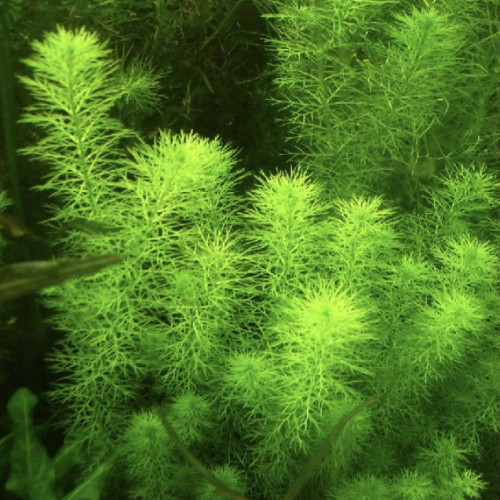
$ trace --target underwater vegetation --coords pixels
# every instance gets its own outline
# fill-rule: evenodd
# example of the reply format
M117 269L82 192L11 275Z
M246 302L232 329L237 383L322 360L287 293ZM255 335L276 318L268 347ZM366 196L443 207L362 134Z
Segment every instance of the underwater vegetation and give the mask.
M0 191L0 226L13 241L2 240L1 292L7 297L41 288L32 299L42 312L37 324L51 329L24 333L15 299L2 304L2 386L0 469L7 499L117 500L306 499L344 500L491 499L498 497L499 390L498 141L498 7L495 2L307 1L145 1L134 7L130 2L101 0L87 3L60 2L50 26L32 24L25 39L11 35L14 54L24 53L15 71L22 103L18 155L6 144ZM38 334L48 380L42 388L8 372L15 363L36 378L38 366L15 358ZM2 23L22 27L21 2L11 2ZM13 132L15 120L4 104L2 112Z

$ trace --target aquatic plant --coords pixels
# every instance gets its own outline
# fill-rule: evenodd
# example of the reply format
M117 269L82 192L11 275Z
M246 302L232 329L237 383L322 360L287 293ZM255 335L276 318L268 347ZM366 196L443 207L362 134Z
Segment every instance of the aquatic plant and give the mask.
M484 163L455 164L447 161L425 175L437 176L435 185L410 186L411 211L398 210L398 203L373 193L385 177L384 155L398 165L425 145L426 122L442 119L443 101L431 106L430 94L448 92L441 84L450 70L433 45L427 48L425 69L437 73L422 91L420 104L398 102L397 122L402 112L411 114L410 130L392 125L394 143L379 145L380 129L367 127L362 134L370 140L362 151L349 148L357 126L345 114L367 104L368 94L355 91L373 77L379 107L383 88L395 85L399 70L426 27L441 41L451 59L461 48L455 24L437 8L400 12L394 24L380 14L387 2L322 3L321 8L293 3L284 11L272 14L283 33L303 33L316 48L316 68L323 86L310 91L308 70L286 74L281 101L291 105L291 125L303 165L272 174L261 174L248 196L237 195L236 152L217 139L207 140L194 133L159 131L151 145L113 119L114 106L124 95L116 77L117 68L102 42L83 29L74 32L60 28L32 46L35 53L27 62L34 74L21 78L35 99L24 119L46 135L24 150L49 168L40 187L52 195L50 225L61 228L54 238L71 258L112 252L123 255L123 263L91 277L82 277L42 293L44 302L55 312L49 321L64 335L48 359L55 379L48 397L60 411L57 417L66 432L77 435L91 472L119 452L105 494L111 499L115 483L129 498L212 498L217 488L234 490L234 495L279 499L297 481L292 494L309 498L360 498L372 489L379 498L478 498L485 486L474 460L498 432L496 333L498 326L498 280L491 222L497 182ZM393 46L385 73L378 45L369 44L373 20ZM297 70L305 46L289 45L288 70ZM398 82L398 99L415 91L410 80ZM90 221L107 230L83 231L73 221ZM337 123L330 98L345 106ZM327 160L338 152L346 170ZM415 180L418 165L410 162L409 179ZM327 19L334 7L333 36ZM301 88L311 93L311 102L302 99ZM376 119L369 106L362 118ZM364 49L370 64L358 62ZM409 136L415 148L402 147Z

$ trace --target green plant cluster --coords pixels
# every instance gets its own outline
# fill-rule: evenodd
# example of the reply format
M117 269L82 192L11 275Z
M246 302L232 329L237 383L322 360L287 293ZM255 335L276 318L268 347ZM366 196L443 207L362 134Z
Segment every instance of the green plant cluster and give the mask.
M34 99L23 120L43 130L43 137L24 151L51 168L38 189L52 194L49 219L59 246L69 258L114 253L123 255L123 264L42 292L44 301L53 311L52 326L65 334L47 360L56 378L48 395L64 430L75 438L87 458L82 478L113 462L102 492L103 498L164 499L216 499L216 487L187 462L175 438L235 495L231 498L281 499L341 420L375 396L377 403L352 417L296 496L305 499L480 499L494 476L491 466L478 466L498 440L498 280L494 222L499 184L490 170L492 135L478 134L487 103L474 104L485 69L477 59L481 45L464 49L470 29L463 4L456 22L447 5L402 11L391 22L383 15L394 3L384 0L360 2L272 2L279 86L299 164L286 171L260 175L253 190L245 196L236 193L245 174L236 167L237 152L216 139L206 139L197 134L159 131L151 145L111 115L114 107L126 102L137 109L155 103L156 75L138 64L124 81L106 46L87 30L59 29L33 45L34 54L26 61L33 74L20 78ZM400 174L413 211L401 212L381 185ZM478 116L468 126L458 125L475 110ZM461 108L454 89L463 88Z
M291 151L297 160L309 166L336 198L363 192L371 195L381 193L400 198L401 205L412 210L419 204L420 185L455 163L494 162L498 151L498 131L496 113L491 106L497 99L498 8L490 2L477 3L441 1L395 2L391 0L333 1L327 0L274 0L260 3L275 32L268 43L275 56L278 92L276 102L288 112L283 124L291 141Z

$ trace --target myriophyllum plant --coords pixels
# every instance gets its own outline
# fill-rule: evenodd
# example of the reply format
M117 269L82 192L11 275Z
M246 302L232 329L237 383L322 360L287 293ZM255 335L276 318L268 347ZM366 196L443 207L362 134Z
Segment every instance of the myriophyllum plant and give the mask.
M24 150L48 166L41 189L50 190L55 204L49 207L52 224L67 228L57 233L56 241L72 257L118 252L124 262L95 276L79 278L44 293L54 327L64 333L48 360L55 377L48 397L62 410L58 419L88 453L90 470L119 453L112 480L132 499L214 498L218 490L230 498L290 499L303 493L302 498L363 498L376 491L375 498L478 498L485 484L465 459L478 452L485 437L498 432L494 357L497 285L493 247L483 241L493 234L487 223L473 231L474 223L491 215L495 182L482 168L448 168L437 189L421 191L423 208L413 217L402 217L380 197L366 195L381 177L384 154L423 155L434 130L424 126L439 118L444 102L430 104L429 91L447 93L437 82L412 87L412 79L429 69L443 78L449 73L423 35L426 26L434 43L445 37L450 19L431 10L398 16L398 26L386 32L395 39L384 81L377 69L361 70L359 41L372 35L370 18L388 20L376 14L385 2L317 2L315 9L293 3L279 19L307 38L316 51L303 53L293 44L281 85L288 94L294 138L307 131L299 148L307 166L262 176L245 201L236 195L235 151L191 133L158 132L153 145L145 143L109 116L123 95L108 49L84 29L73 33L62 28L33 45L35 53L27 62L34 74L22 78L35 99L24 119L43 130L44 137ZM395 110L385 144L369 158L369 143L358 150L354 140L359 127L350 112L369 101L363 78L371 74L379 107L383 88L396 86L389 101ZM397 81L405 41L412 30L421 36L423 61L413 52L406 53L415 72ZM345 170L338 186L332 186L329 160L334 149ZM311 66L314 57L315 85L289 86L292 78L310 78L299 65ZM417 102L422 109L400 131L395 124ZM368 107L361 116L366 124L381 110ZM330 41L325 30L334 23L336 38ZM341 75L335 85L327 72L333 69ZM368 46L365 59L381 62ZM414 102L409 96L420 89L424 93ZM343 199L327 198L336 189Z
M218 371L224 352L234 340L231 335L237 323L232 312L238 273L234 266L238 259L229 232L234 216L234 201L232 197L234 154L216 140L208 141L191 134L177 136L161 132L153 146L140 143L135 135L109 116L112 107L122 94L115 77L116 64L109 59L109 53L95 36L81 30L74 33L61 28L34 45L35 54L25 62L33 71L32 77L21 77L36 99L23 119L41 128L46 135L37 143L24 150L50 167L46 180L38 189L50 190L57 202L50 207L52 224L60 226L56 237L68 255L80 256L107 253L123 254L123 264L117 272L103 272L99 278L69 282L46 293L47 301L58 313L51 318L54 326L65 333L64 340L50 358L52 369L65 377L53 385L50 395L64 410L67 429L85 429L87 446L105 450L101 445L117 436L131 418L127 407L142 388L143 379L153 374L155 383L150 389L172 398L180 388L193 387ZM74 221L82 221L109 230L87 231ZM132 147L128 160L121 143L127 139Z
M132 132L125 130L121 123L109 116L111 110L122 94L113 81L117 66L109 57L110 52L95 36L82 30L73 34L60 27L57 32L47 34L45 40L32 43L35 54L24 62L32 71L32 77L21 76L20 80L30 91L34 99L23 118L24 122L33 124L44 132L43 138L35 144L28 147L25 152L51 167L50 173L46 174L46 182L37 189L57 190L59 204L66 209L53 214L58 219L62 219L68 210L73 210L84 217L94 218L100 216L100 208L110 199L113 184L120 175L121 162L124 156L122 149L118 147L121 141L132 136Z
M421 185L450 163L480 158L487 154L481 145L483 133L487 138L491 133L478 118L486 109L481 81L490 92L493 67L489 76L483 62L495 49L489 45L486 26L496 18L494 11L485 5L470 7L428 4L396 5L390 0L333 1L325 0L272 0L259 3L273 30L268 42L272 52L276 90L272 97L284 112L283 126L289 139L291 157L308 166L323 183L325 190L341 198L359 194L387 193L398 198L404 207L413 209L418 205ZM482 42L469 43L467 38L473 39L483 32ZM471 124L468 130L462 125L467 122ZM496 99L491 92L491 103Z

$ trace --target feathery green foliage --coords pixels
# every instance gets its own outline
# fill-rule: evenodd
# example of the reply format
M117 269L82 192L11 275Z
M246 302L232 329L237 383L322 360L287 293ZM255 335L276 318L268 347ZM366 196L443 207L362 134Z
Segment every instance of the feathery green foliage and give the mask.
M31 92L36 101L28 109L22 121L34 124L47 134L35 145L31 145L25 152L52 167L50 177L39 189L57 189L61 203L87 217L92 218L98 214L100 205L113 190L111 186L119 175L121 154L118 146L123 139L131 136L119 122L109 117L109 112L121 94L113 83L113 76L116 70L116 64L108 59L109 51L97 40L96 36L81 30L73 34L60 27L57 32L48 34L44 42L34 42L35 56L24 61L33 71L33 77L21 77L21 81Z
M495 49L487 44L488 34L474 45L467 45L465 36L472 38L482 29L491 31L491 8L469 10L463 6L416 4L410 9L406 4L386 0L340 1L273 1L261 6L275 31L269 42L275 57L277 94L276 103L285 110L284 126L291 143L291 153L325 183L324 188L335 196L348 197L353 194L369 194L384 192L399 197L402 206L412 209L420 202L420 186L436 173L452 163L489 158L484 146L497 150L489 140L491 128L478 121L478 115L492 109L480 95L485 85L492 101L496 91L490 87L485 61ZM463 129L462 123L473 121L476 133ZM478 129L483 130L488 139L484 142Z
M21 78L35 99L24 119L46 135L24 151L51 168L40 188L52 193L51 222L69 228L56 241L70 256L120 252L124 264L91 277L83 277L42 293L53 312L52 325L65 334L47 360L56 378L48 397L63 411L57 417L67 432L76 432L92 460L87 467L94 471L119 449L106 496L119 483L119 494L135 499L214 498L218 490L233 498L387 498L392 499L479 498L487 483L476 464L492 436L498 437L498 270L492 222L498 204L497 181L488 164L492 132L481 142L482 127L476 118L468 135L462 126L446 135L446 128L468 115L483 74L478 49L466 45L470 25L462 8L455 18L452 5L444 2L409 9L392 1L290 2L273 1L261 8L275 31L270 46L276 53L276 101L285 108L287 133L300 164L274 174L260 174L255 187L244 197L235 193L243 174L235 169L237 151L193 133L159 131L151 145L113 119L125 101L138 108L156 106L154 91L160 80L141 63L129 68L133 79L122 76L104 45L83 28L74 32L60 28L32 46L36 54L26 61L34 75ZM84 218L114 230L82 232L73 222ZM487 16L473 9L482 31L490 25ZM490 113L486 101L477 113ZM456 110L462 98L465 112Z
M24 119L41 126L48 134L41 142L26 149L28 153L52 164L54 173L41 189L57 189L59 206L53 206L53 222L69 222L81 217L90 218L119 230L104 234L87 234L75 230L68 233L63 242L68 254L123 253L127 263L121 273L105 272L92 288L83 280L68 283L46 294L51 304L59 311L77 306L79 311L73 318L60 314L54 320L54 326L63 331L72 331L52 360L55 370L71 379L72 383L54 387L52 397L64 407L72 409L66 421L69 428L87 428L89 442L104 442L122 428L127 403L140 386L140 380L150 371L161 372L168 381L161 389L167 393L179 384L192 386L212 369L210 365L226 348L220 333L230 330L233 284L238 278L230 258L232 251L226 222L230 213L229 187L232 182L229 170L233 162L232 155L215 141L209 142L190 135L176 137L162 132L153 147L142 144L130 151L134 162L125 163L119 140L132 136L106 114L122 93L111 84L114 64L105 59L106 52L93 36L83 31L72 33L61 29L35 45L37 55L27 63L35 68L34 77L23 79L38 99ZM142 359L149 356L158 363L145 368ZM173 339L189 348L194 355L188 356ZM75 69L72 60L80 60Z
M121 461L125 469L125 480L129 486L129 498L159 498L166 497L175 479L175 471L172 466L172 459L174 455L173 446L156 415L148 411L144 411L133 416L123 437L120 451L121 455Z

